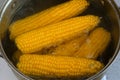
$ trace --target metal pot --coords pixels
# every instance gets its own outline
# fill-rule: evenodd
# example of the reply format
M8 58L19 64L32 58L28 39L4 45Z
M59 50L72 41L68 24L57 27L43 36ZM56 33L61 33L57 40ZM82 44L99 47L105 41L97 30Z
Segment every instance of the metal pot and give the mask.
M1 49L1 53L0 55L5 59L9 66L13 71L18 78L18 79L23 80L31 80L33 79L25 75L18 71L16 67L14 66L14 62L12 60L12 54L15 50L17 48L13 46L15 45L9 40L8 35L9 35L8 31L8 27L11 22L17 19L24 18L24 17L32 14L36 12L47 8L53 5L66 1L67 0L2 0L2 4L3 2L0 12L0 38L1 40L0 45ZM97 16L101 16L105 19L103 19L103 23L100 25L104 25L108 27L104 27L107 29L111 32L112 36L112 40L110 45L106 51L105 52L106 54L101 56L104 58L102 60L106 65L103 69L96 74L86 79L91 80L100 80L107 70L109 70L109 66L113 63L115 59L118 54L120 45L120 18L119 14L118 9L115 4L114 1L110 0L88 0L92 3L91 6L92 9L88 9L88 12L92 14L99 15ZM26 5L28 5L29 9L26 10ZM86 14L86 13L87 12L83 13ZM103 24L106 23L108 24ZM29 3L30 2L32 3Z

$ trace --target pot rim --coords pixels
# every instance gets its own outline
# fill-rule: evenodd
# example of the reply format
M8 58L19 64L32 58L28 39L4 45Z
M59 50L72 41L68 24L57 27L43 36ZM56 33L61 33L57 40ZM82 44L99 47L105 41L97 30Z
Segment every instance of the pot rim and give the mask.
M25 75L18 70L8 58L3 48L2 44L1 40L2 41L0 36L0 57L1 57L7 62L9 67L16 73L21 77L26 80L29 80L27 79L32 80L33 80L33 79ZM16 0L6 0L6 1L2 8L0 16L0 24L2 20L2 16L3 18L5 11L6 13L7 8L11 7L10 8L13 6L12 4L16 3ZM22 2L23 4L28 1L30 0L25 0ZM19 3L21 0L18 0Z
M120 47L120 22L118 22L119 24L119 38L116 50L115 50L114 54L107 64L108 65L104 65L106 66L96 74L92 76L89 78L88 79L88 80L92 80L96 79L101 73L101 75L106 72L106 69L107 71L109 67L113 64L115 60L118 55ZM117 17L117 20L120 21L120 12L118 6L114 3L116 2L112 0L108 0L108 1L114 10L115 13Z

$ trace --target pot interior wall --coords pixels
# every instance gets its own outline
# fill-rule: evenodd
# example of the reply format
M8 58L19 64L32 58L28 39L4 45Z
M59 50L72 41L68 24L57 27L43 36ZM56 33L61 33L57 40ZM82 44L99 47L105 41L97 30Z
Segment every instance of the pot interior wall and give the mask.
M112 35L112 39L110 44L102 56L101 56L97 59L99 60L105 64L106 65L109 61L109 59L113 56L117 46L119 37L119 27L116 15L110 4L105 0L104 4L99 1L101 0L89 0L91 4L89 8L83 13L78 16L82 15L91 14L92 14L102 17L101 19L101 23L99 25L104 27L105 28L109 31L110 31ZM11 23L17 20L21 19L25 17L33 14L43 10L50 7L66 1L68 0L31 0L31 1L23 6L19 11L15 13L15 15L12 20ZM16 63L12 60L12 56L13 54L17 49L14 43L15 42L12 42L9 38L9 31L6 31L7 34L6 34L2 40L2 45L5 52L10 61L15 65Z

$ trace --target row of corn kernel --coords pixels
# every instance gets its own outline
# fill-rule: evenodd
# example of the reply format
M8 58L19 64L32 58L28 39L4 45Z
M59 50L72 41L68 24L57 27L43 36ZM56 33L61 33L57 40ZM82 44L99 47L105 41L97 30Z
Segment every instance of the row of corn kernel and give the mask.
M101 55L102 55L102 54L105 50L109 44L111 39L111 37L110 33L103 28L101 27L99 27L97 28L90 33L88 37L85 35L81 35L83 36L74 39L70 41L65 43L65 44L60 45L56 48L55 49L52 53L54 55L64 55L69 56L82 57L96 59Z
M101 55L108 45L111 39L111 37L110 33L103 28L99 27L100 28L97 28L91 32L89 36L87 38L87 34L86 36L85 34L80 37L73 39L63 44L59 45L55 48L54 49L52 53L49 53L55 55L70 56L82 57L96 59ZM19 55L18 53L21 53L18 51L16 52L19 52L15 54Z
M14 28L16 29L19 29L16 27L11 26L11 29L10 30L12 34L12 28L13 28L13 34L15 33L16 35L13 35L11 34L11 39L14 39L16 36L18 36L15 40L17 46L23 53L32 53L32 52L36 52L48 46L55 45L57 44L58 46L59 42L64 42L65 40L68 40L73 38L77 36L79 36L85 33L87 30L89 32L94 29L98 24L100 22L100 18L96 16L93 16L93 15L81 16L81 17L71 18L73 18L59 22L55 20L49 22L47 19L46 21L43 21L43 23L39 24L46 25L45 28L40 28L40 29L33 30L33 28L31 28L31 26L28 26L30 28L30 30L27 28L29 30L25 31L27 33L20 31L21 33L19 34L19 30L17 35L15 31ZM67 77L67 76L72 76L75 77L75 76L89 76L89 75L93 75L103 68L103 64L96 60L88 59L86 58L67 57L67 56L53 56L53 55L37 55L37 54L25 54L25 55L21 55L18 63L17 66L19 70L25 74L30 76L47 76L47 77ZM80 39L79 39L69 42L69 44L65 45L63 47L65 47L66 52L64 52L62 55L70 55L77 50L76 49L71 49L71 51L69 51L70 50L70 48L67 48L67 46L71 46L71 48L75 48L72 46L73 44L72 44L74 41L80 44L79 41ZM82 9L81 11L75 10L79 12L76 13L71 16L71 13L69 17L65 17L65 19L69 18L77 14L83 10L86 9L86 7L88 4L87 5L83 5L83 7L80 6ZM17 26L20 25L21 23L25 23L25 21L28 21L26 17L26 20L21 21L17 23L16 21L15 26L17 24ZM63 18L61 16L57 18L55 17L55 19L60 20L63 20ZM87 42L84 42L85 39L84 38L81 38L83 42L83 44L81 44L81 46ZM58 53L58 55L61 55L60 53L61 51L58 51L59 49L56 49L57 54ZM46 14L47 11L41 12L42 16ZM74 1L78 3L77 1L80 1L83 2L83 0L71 0ZM48 19L53 19L53 17L52 18L47 16ZM104 50L98 48L94 50ZM25 28L22 28L20 30L26 29ZM48 22L47 24L44 23L47 21ZM37 28L37 26L33 24L32 27L33 25L36 26L35 28ZM32 17L30 17L30 20L32 19ZM54 23L54 24L50 24L50 23ZM94 40L94 38L90 40ZM52 8L51 8L51 11L52 11ZM30 21L30 24L32 21ZM50 24L50 25L47 25L47 24ZM30 32L27 32L27 31L30 31ZM103 37L99 39L102 39ZM86 57L87 54L84 57ZM17 59L19 58L18 56ZM46 18L45 16L44 18ZM57 24L56 22L58 22ZM24 26L26 26L26 24ZM32 31L30 31L31 29ZM22 34L21 36L20 34ZM18 35L20 35L19 37ZM83 3L80 3L83 4ZM75 6L78 7L78 6ZM53 10L54 10L54 7ZM80 7L79 10L80 10ZM64 7L65 8L65 6ZM61 48L60 49L61 50ZM76 53L75 54L76 55Z
M101 55L102 55L102 54L105 50L109 44L111 40L111 37L110 32L106 31L105 29L101 27L102 28L98 28L91 32L91 33L86 41L86 42L83 43L79 49L74 55L74 56L81 57L89 58L96 59Z
M98 16L90 15L85 15L87 16L82 16L69 19L65 20L62 21L54 24L51 24L42 28L36 29L29 32L27 32L19 36L15 39L15 42L17 46L19 49L20 50L24 53L31 53L36 52L44 48L56 45L67 40L69 40L77 36L79 36L83 34L84 32L85 34L87 30L88 32L92 30L97 26L100 21L100 18Z
M33 15L17 21L10 25L9 32L10 30L10 37L13 41L18 35L19 37L19 35L32 30L38 28L45 26L49 24L58 22L62 20L70 18L79 14L86 10L89 5L89 3L85 0L71 0L69 1L68 1L59 5L55 6L43 11Z
M17 65L18 69L23 73L26 75L31 76L44 77L42 76L54 78L56 77L58 78L69 77L76 77L91 76L95 74L103 68L105 66L100 62L95 60L84 58L78 58L74 57L62 56L44 55L30 54L25 54L21 56Z
M59 53L57 56L51 55L44 55L30 54L26 54L21 56L19 61L17 65L18 69L25 74L31 76L39 76L56 77L61 77L84 76L90 76L96 73L103 68L103 64L98 61L94 60L93 59L95 59L103 52L110 41L110 33L104 29L102 28L98 28L91 32L88 38L90 39L90 42L84 42L82 46L80 48L78 52L80 54L75 54L75 56L82 57L84 58L69 57L65 56L59 56ZM80 53L80 51L82 48L83 53ZM90 56L90 52L91 52L91 57L88 57ZM64 48L66 45L65 46L62 45ZM83 52L85 51L86 53ZM97 37L97 41L96 39ZM101 46L102 44L102 48ZM85 48L86 50L84 50ZM88 51L86 51L87 49ZM91 51L89 51L90 49ZM67 55L69 55L68 53ZM91 59L89 58L93 58ZM66 53L65 54L66 56Z

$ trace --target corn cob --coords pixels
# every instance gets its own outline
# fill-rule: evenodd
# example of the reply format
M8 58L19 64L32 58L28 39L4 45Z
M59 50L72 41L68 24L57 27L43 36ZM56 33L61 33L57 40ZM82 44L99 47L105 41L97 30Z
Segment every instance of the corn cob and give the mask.
M16 22L9 26L11 27L9 28L10 34L10 38L13 39L17 36L26 32L34 29L40 27L47 25L51 23L59 22L59 21L75 16L81 13L86 9L89 4L86 0L71 0L69 1L54 7L48 9L43 11L31 16L25 18L21 20L16 21Z
M71 56L79 49L82 44L87 38L87 34L85 34L81 36L76 38L69 41L64 44L58 45L58 47L54 50L52 54L55 55L69 56Z
M22 52L18 50L16 51L15 51L12 57L13 60L16 64L18 62L20 57L22 54Z
M86 16L77 17L66 20L53 24L49 25L45 27L34 30L23 34L19 36L15 39L15 42L17 46L22 52L23 53L31 53L36 52L42 49L42 48L49 47L54 45L59 44L64 41L67 40L68 40L74 37L82 34L86 32L87 31L89 31L96 27L100 21L100 18L97 16L90 15L86 15Z
M68 77L73 76L71 77L78 76L85 76L89 75L89 76L94 74L96 73L103 68L103 64L98 61L90 59L84 58L66 57L68 56L57 56L43 55L39 55L25 54L20 57L20 61L17 65L18 69L25 74L31 76L38 76L53 77Z
M79 57L83 57L88 58L97 59L97 57L101 55L108 45L111 39L111 37L110 33L103 28L98 28L96 29L92 32L91 33L87 41L83 44L81 46L77 53L75 53L75 56Z

